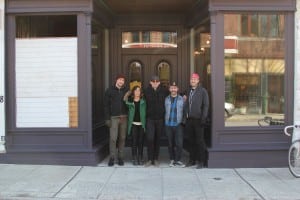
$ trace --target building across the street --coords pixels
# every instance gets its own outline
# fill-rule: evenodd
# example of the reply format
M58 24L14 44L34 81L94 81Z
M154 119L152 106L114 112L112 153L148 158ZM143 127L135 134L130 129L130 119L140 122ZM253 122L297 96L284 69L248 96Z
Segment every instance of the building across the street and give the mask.
M0 133L2 145L6 149L0 155L0 163L60 164L71 165L95 165L108 155L108 131L104 124L103 98L105 89L113 83L117 74L126 74L128 84L138 81L144 86L148 85L152 75L157 73L163 86L167 87L172 81L176 81L181 91L188 89L190 73L196 72L200 74L202 84L208 91L210 98L209 122L206 128L206 139L208 147L208 167L272 167L287 166L287 152L291 139L282 134L284 126L300 122L300 85L296 82L300 77L299 62L300 14L296 11L299 1L293 0L263 0L259 1L239 0L186 0L182 1L166 0L128 1L116 0L0 0L0 120ZM163 136L162 145L166 144Z

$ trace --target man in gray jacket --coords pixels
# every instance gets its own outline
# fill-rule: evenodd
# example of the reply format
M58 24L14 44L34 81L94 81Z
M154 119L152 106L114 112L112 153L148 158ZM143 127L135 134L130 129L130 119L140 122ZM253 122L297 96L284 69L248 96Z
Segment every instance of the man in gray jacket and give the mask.
M196 160L198 162L197 168L203 168L206 157L205 153L206 151L206 145L204 139L204 126L207 118L209 106L209 101L208 94L205 88L200 85L200 78L197 73L193 73L190 78L190 88L187 94L187 98L185 106L187 119L186 122L186 132L189 138L190 152L190 156L189 161L186 166L192 166L196 164Z

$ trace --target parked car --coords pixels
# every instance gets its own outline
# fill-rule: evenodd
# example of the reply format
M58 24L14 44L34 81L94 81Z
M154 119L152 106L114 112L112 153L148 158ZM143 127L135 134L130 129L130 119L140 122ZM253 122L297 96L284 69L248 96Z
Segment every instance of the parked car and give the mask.
M225 115L224 113L225 118L227 118L231 116L235 113L235 108L234 104L226 102L225 103L224 105L225 109Z

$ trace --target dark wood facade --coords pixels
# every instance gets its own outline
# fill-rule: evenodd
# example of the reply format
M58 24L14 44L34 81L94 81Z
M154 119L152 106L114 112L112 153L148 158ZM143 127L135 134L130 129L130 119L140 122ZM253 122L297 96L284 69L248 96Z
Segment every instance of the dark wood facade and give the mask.
M285 124L291 124L293 113L293 94L294 88L293 81L294 47L294 12L296 8L296 0L263 0L259 2L230 0L188 1L185 10L178 8L178 4L171 0L169 4L172 12L168 13L163 9L153 12L142 7L129 11L112 1L84 0L47 1L29 0L7 0L6 7L7 69L7 129L6 142L7 154L0 154L0 163L31 163L54 164L83 165L96 165L108 152L108 133L104 125L102 100L105 88L112 83L116 74L123 73L129 76L128 63L137 60L144 64L143 79L143 85L147 84L151 75L157 73L155 67L159 61L166 61L172 65L170 79L178 82L180 88L187 88L191 71L190 64L191 45L190 30L192 28L210 31L211 39L210 61L212 66L210 79L204 78L206 82L210 82L211 100L212 107L211 144L209 151L208 167L271 167L286 166L286 156L289 142L282 132L284 127L224 127L224 116L218 112L224 109L224 41L224 13L247 12L275 12L279 11L285 13L286 24L285 47L286 70L284 79L285 87ZM67 13L77 15L78 59L78 80L79 124L78 128L16 128L15 59L15 17L21 15L62 15ZM178 49L122 49L121 35L123 31L137 31L145 31L153 30L160 31L176 31L178 35ZM97 38L97 48L93 50L91 42L94 34ZM196 67L196 71L202 74L203 69Z

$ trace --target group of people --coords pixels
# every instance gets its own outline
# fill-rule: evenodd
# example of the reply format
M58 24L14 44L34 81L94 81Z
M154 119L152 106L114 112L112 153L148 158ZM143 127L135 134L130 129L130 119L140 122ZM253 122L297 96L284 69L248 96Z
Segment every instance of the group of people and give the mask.
M206 158L206 145L204 139L204 126L207 118L209 106L209 99L206 89L201 86L200 81L200 76L196 73L192 73L190 79L190 88L180 96L179 92L179 88L176 82L172 82L167 89L160 84L160 78L155 75L151 77L149 86L144 91L139 83L129 90L125 83L126 79L124 75L117 75L115 84L106 90L104 103L105 117L105 122L110 130L110 140L109 144L110 154L108 166L112 166L116 163L121 166L124 165L124 150L126 134L131 137L132 161L133 165L141 165L148 166L152 165L159 166L159 161L160 139L164 129L168 139L168 149L170 160L169 166L187 167L197 165L197 168L203 168ZM181 159L183 147L183 133L188 134L189 142L189 162L184 164ZM147 161L143 157L143 151L145 139L147 143Z

